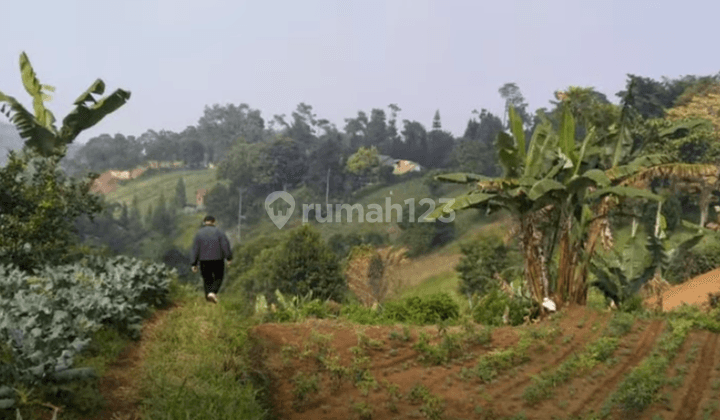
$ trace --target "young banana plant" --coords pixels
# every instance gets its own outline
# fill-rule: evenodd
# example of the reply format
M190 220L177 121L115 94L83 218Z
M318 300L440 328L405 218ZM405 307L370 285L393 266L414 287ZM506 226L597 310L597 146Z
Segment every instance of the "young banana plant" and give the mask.
M32 98L34 115L29 111L16 99L0 91L0 111L7 116L17 129L26 146L37 150L39 154L46 157L53 155L63 156L67 150L67 145L73 141L81 132L95 125L105 117L125 104L130 97L130 92L120 89L107 96L97 99L93 95L103 95L106 86L103 81L98 79L81 95L74 102L75 107L63 120L62 126L58 129L55 125L55 118L51 111L44 106L51 98L47 92L54 92L54 87L40 83L26 54L22 52L20 56L20 67L23 86L27 92Z

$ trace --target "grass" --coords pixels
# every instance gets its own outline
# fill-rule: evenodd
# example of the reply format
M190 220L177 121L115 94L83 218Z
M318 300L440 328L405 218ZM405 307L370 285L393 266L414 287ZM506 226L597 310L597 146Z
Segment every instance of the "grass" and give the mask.
M247 330L249 326L239 312L241 305L234 296L225 296L218 305L209 305L190 289L186 288L178 301L182 308L169 313L153 339L147 342L143 374L140 379L140 393L143 399L143 413L147 418L160 419L188 418L199 419L265 419L269 408L266 378L258 367L253 344L248 338Z
M462 296L458 291L460 280L458 273L455 271L449 271L436 276L431 277L421 283L402 292L398 298L403 299L411 297L421 297L431 295L436 293L445 292L449 293L455 302L459 304L462 312L462 308L467 308L468 304L467 299Z
M108 202L116 202L130 206L135 195L137 195L141 214L145 215L150 204L154 207L161 191L164 193L166 200L171 200L175 195L175 190L178 180L182 177L186 186L186 198L188 203L192 204L196 203L196 191L201 188L210 189L219 182L216 177L216 169L204 169L200 170L182 170L160 173L130 181L118 186L116 190L106 195Z

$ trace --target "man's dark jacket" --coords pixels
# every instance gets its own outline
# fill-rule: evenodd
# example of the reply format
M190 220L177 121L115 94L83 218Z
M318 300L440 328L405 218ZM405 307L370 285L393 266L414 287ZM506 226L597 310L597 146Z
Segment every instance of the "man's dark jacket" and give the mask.
M193 267L201 261L221 260L226 259L231 262L233 256L229 241L226 235L215 226L206 225L201 228L195 236L190 257Z

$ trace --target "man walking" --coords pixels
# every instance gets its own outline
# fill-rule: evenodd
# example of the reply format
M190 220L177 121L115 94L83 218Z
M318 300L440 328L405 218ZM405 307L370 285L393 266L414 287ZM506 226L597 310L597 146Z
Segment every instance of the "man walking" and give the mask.
M209 215L204 218L204 224L197 233L194 239L190 257L192 264L192 272L197 272L199 263L200 269L204 282L204 287L206 299L214 303L218 302L217 294L223 281L224 271L224 260L226 259L229 266L232 259L232 252L229 240L226 235L215 226L215 218Z

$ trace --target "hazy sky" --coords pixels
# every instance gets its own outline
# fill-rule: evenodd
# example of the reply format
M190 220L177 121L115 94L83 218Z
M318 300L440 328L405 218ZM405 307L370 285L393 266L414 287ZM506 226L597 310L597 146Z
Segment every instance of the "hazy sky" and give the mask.
M26 51L42 82L58 88L49 106L59 120L71 109L71 102L99 76L111 90L124 87L133 93L127 105L79 137L82 142L101 133L139 135L147 129L179 131L197 122L207 104L246 103L260 111L267 122L275 114L290 114L301 101L312 105L318 117L328 119L342 129L345 118L396 102L402 109L398 119L418 120L429 128L436 108L440 110L444 129L461 136L473 109L485 108L499 115L504 107L497 89L506 82L517 82L532 109L548 105L554 91L572 85L593 86L616 102L615 93L624 88L627 72L649 77L716 74L720 69L720 57L717 52L717 17L720 13L720 1L619 1L421 0L354 1L134 0L45 0L23 1L2 0L3 32L0 44L0 90L30 104L20 82L18 62L20 51Z

